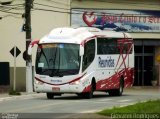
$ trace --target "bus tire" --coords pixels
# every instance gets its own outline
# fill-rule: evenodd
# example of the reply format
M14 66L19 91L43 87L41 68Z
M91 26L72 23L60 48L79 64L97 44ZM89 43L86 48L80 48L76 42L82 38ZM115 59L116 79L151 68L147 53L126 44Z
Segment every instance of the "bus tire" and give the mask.
M83 93L76 93L78 97L82 97L83 95Z
M47 98L49 99L53 99L54 98L54 94L52 93L46 93Z
M120 84L118 89L109 90L108 92L110 96L121 96L123 92L124 86L124 82L122 78L120 80Z
M117 96L121 96L123 92L124 86L124 81L122 77L120 80L120 84L119 89L116 90L116 92Z
M85 93L85 98L90 99L93 97L93 89L94 91L93 86L91 83L91 88L90 92Z

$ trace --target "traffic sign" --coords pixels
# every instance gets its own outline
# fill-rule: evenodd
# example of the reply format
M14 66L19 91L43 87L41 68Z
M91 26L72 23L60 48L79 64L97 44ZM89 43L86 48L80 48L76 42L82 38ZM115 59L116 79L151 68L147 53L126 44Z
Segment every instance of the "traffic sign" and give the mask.
M15 47L16 58L21 52L16 46L14 47L10 50L10 52L14 58L14 49Z

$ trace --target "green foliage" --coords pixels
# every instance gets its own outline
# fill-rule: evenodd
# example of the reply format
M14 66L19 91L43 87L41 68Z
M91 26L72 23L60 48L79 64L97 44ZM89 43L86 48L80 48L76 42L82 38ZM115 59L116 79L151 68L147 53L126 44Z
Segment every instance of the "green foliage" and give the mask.
M21 93L13 90L10 90L9 93L9 95L21 95Z
M111 116L111 114L116 113L114 114L119 113L117 114L122 113L159 113L160 115L160 100L152 100L145 102L141 102L136 104L123 107L114 107L111 109L106 109L100 112L97 113L101 115Z

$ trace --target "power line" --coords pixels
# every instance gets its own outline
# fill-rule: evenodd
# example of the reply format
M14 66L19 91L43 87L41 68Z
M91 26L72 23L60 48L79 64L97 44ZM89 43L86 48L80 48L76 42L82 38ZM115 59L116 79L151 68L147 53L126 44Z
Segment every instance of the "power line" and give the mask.
M22 18L17 16L10 14L6 15L0 17L2 19L8 17L20 18Z
M85 12L87 10L92 10L93 9L94 11L94 8L90 9L85 9L87 8L81 9L76 9L72 12L68 11L63 11L57 10L49 9L35 8L37 7L31 9L34 10L38 10L42 11L55 12L60 13L75 14L82 14L82 12ZM13 7L9 6L10 7L7 6L0 6L1 7L5 8L6 7L7 10L0 10L2 12L14 14L20 15L23 13L11 12L7 12L13 9L24 9L20 7L25 4L17 4L16 3L17 7ZM35 4L48 7L53 8L61 9L66 10L71 10L66 8L57 7L50 5L48 5L34 2L36 3L33 4ZM119 16L120 16L120 14L106 13L102 12L106 15ZM97 16L102 16L101 12L100 15L97 11L95 12ZM137 16L137 14L133 14L131 15ZM131 16L129 13L128 16ZM105 1L101 1L99 2L103 2ZM96 10L100 10L102 9L98 9ZM140 16L142 16L141 14Z
M60 7L56 7L51 5L48 5L34 2L36 3L33 4L35 4L48 7L53 8L61 9L66 10L71 10L69 9ZM136 3L124 2L128 4L126 5L130 5L140 7L144 7L144 4L140 4ZM155 8L159 9L159 7L155 7L154 5L154 7L150 6L146 6L146 8L148 8L155 9ZM122 2L111 2L107 1L107 3L124 3ZM101 2L106 2L104 1L98 1ZM156 3L155 5L157 5ZM49 0L47 0L47 1L48 1ZM52 0L52 2L53 2L53 1ZM84 9L85 9L85 8L84 7ZM99 7L99 9L100 9L100 8Z
M17 5L11 5L13 6L9 5L5 5L4 7L4 5L0 5L0 8L7 8L20 7L25 5L23 4L19 4Z
M15 12L3 11L5 10L0 10L0 12L8 13L18 15L22 15L22 13Z
M23 4L9 4L7 5L1 5L0 7L5 7L16 6L25 5Z
M55 10L47 9L37 8L33 8L33 10L34 10L47 11L52 12L65 13L71 14L70 13L70 12L59 11Z
M22 13L16 12L11 12L9 11L15 9L15 10L19 9L17 10L22 9L24 9L21 7L25 5L23 4L13 4L15 5L11 4L13 5L7 3L8 4L4 4L0 5L0 12L8 13L6 14L8 15L4 15L0 17L1 19L4 18L8 17L21 18L21 17L16 16L18 15L22 15ZM9 1L9 3L12 3L16 0L11 0L13 1ZM1 3L3 3L2 1ZM5 3L7 2L3 2Z
M15 14L21 14L23 13L15 12L9 12L9 11L14 9L17 10L18 9L19 10L23 10L23 8L10 8L6 9L0 9L0 12L8 13Z
M8 11L13 10L23 10L25 8L21 5L23 4L12 7L14 6L0 6L0 8L1 12L5 12L8 13ZM14 12L13 11L13 13L14 13Z
M100 16L109 15L107 16L111 16L115 17L113 16L119 17L123 16L124 17L141 17L139 16L144 17L150 16L151 15L147 15L135 14L125 14L121 15L123 14L117 14L111 13L107 12L109 13L105 12L101 13L102 12L94 12L95 15ZM82 11L76 11L76 10L71 12L63 11L54 10L50 9L49 9L35 8L33 8L33 10L37 10L49 12L65 13L70 14L83 14L85 11L86 10Z
M70 15L70 12L62 11L56 10L46 9L38 8L34 8L34 10L48 11L53 12L65 13L69 13ZM58 7L54 7L56 6L48 5L34 2L36 3L33 4L35 4L48 7L53 8L61 9L66 10L71 10L69 9ZM81 12L87 11L86 10L86 8L85 8L81 10L82 9L76 9L75 7L76 11ZM99 8L97 8L97 10L102 10ZM101 1L99 2L103 2L105 1ZM75 8L70 8L73 9ZM89 10L91 9L90 7ZM94 9L93 7L92 9ZM123 8L122 10L124 10ZM47 1L48 1L49 0L47 0ZM112 1L112 3L113 3L113 2ZM139 4L138 3L138 5L139 5ZM152 8L153 8L153 7L152 6ZM155 8L155 7L154 6L154 8ZM88 10L88 9L87 8L87 10ZM118 10L119 10L119 9L118 8ZM77 12L77 14L78 14L78 13Z
M16 6L18 7L4 7L0 9L1 10L4 12L6 12L14 9L15 10L23 10L25 8L21 6Z
M60 9L66 10L70 10L70 9L59 7L52 6L50 5L42 4L34 2L34 4L35 4L48 7Z
M62 4L67 6L71 6L70 5L65 3L59 2L52 0L44 0L46 1L59 4L63 5Z

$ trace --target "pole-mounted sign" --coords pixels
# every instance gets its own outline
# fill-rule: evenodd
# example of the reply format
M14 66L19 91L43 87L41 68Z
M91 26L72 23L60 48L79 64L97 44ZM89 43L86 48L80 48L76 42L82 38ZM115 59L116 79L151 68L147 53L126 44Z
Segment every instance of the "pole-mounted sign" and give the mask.
M15 45L10 51L10 52L14 58L14 75L13 73L14 77L13 86L13 90L16 91L16 58L21 52Z

